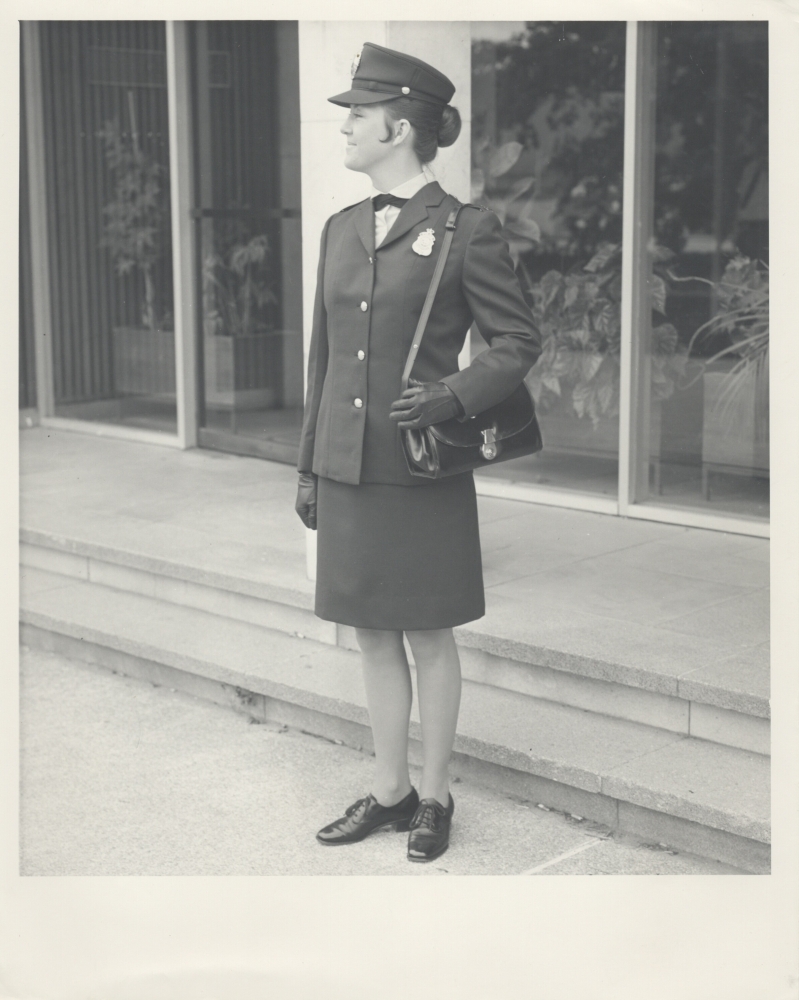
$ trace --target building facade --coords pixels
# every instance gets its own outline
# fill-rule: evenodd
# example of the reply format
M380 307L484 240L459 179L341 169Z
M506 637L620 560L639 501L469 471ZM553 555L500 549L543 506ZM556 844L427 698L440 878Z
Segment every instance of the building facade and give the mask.
M25 22L22 27L22 112L20 208L20 403L25 419L185 447L200 446L293 463L302 413L303 379L321 229L328 215L368 195L369 179L343 169L341 110L325 100L347 83L353 58L365 40L408 51L440 67L455 82L463 136L431 164L431 175L456 196L490 206L500 217L521 282L543 331L544 354L530 376L546 444L542 454L498 466L476 478L483 494L755 535L769 534L768 43L766 22ZM461 363L485 347L478 330L473 329Z

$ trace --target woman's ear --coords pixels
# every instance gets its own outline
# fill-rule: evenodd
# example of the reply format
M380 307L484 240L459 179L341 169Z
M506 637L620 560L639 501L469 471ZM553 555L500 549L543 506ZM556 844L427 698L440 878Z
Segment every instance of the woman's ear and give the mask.
M401 119L394 122L394 134L393 143L395 146L400 144L401 142L406 141L411 131L411 125L407 119Z

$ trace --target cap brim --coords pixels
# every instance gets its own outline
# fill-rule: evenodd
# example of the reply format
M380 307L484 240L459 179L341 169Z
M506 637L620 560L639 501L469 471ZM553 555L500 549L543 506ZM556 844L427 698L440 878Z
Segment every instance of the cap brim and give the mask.
M370 90L363 90L353 89L344 93L328 98L328 101L337 105L344 107L348 107L351 105L362 105L387 101L397 99L399 95L390 93L383 93Z

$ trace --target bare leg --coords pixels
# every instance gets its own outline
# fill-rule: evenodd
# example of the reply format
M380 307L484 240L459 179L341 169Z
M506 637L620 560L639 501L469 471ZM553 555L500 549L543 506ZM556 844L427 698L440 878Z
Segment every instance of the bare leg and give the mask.
M409 667L405 651L402 632L364 629L355 629L362 656L363 674L375 750L376 768L372 792L381 805L390 806L402 800L412 790L408 767L408 731L412 699L412 687Z
M459 657L451 629L406 632L416 662L420 716L422 729L424 766L420 792L420 798L434 798L443 805L448 805L449 787L448 768L455 736L461 695L461 677Z

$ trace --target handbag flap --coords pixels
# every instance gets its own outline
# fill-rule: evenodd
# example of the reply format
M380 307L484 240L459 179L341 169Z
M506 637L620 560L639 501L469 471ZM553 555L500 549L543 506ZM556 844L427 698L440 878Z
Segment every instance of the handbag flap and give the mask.
M482 430L494 428L496 441L501 441L519 433L534 420L534 408L532 399L527 385L523 381L509 397L469 419L462 421L455 418L429 426L429 430L436 439L452 447L472 447L481 445L483 441Z

